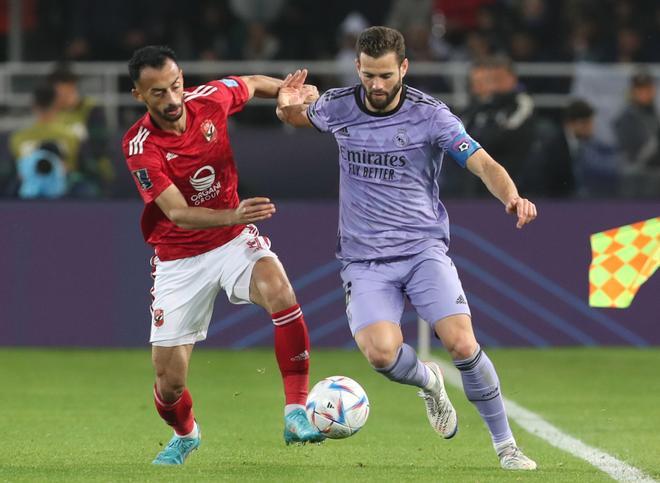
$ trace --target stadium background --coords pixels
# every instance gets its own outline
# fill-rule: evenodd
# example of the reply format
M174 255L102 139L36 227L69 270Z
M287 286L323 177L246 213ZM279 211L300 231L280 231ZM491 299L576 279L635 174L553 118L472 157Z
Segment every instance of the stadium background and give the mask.
M134 48L151 43L167 43L178 51L189 85L230 74L262 73L280 76L298 67L309 67L311 79L322 89L355 82L352 48L356 32L370 24L385 23L399 28L406 36L411 68L408 83L432 92L462 115L468 129L511 173L523 193L539 203L540 220L519 233L474 178L446 160L441 181L454 226L452 250L474 309L477 329L485 345L510 346L660 344L659 277L647 281L629 310L588 308L589 234L657 216L660 212L660 125L654 104L641 108L648 133L635 141L653 151L644 158L630 148L616 121L631 105L632 89L641 81L655 85L659 80L660 6L654 1L522 0L330 2L326 5L303 1L192 1L181 15L173 15L179 4L171 1L100 2L1 1L0 128L0 267L0 345L142 346L148 332L149 250L141 240L138 225L141 205L120 151L120 137L144 109L132 100L125 62ZM311 130L293 131L280 125L273 114L273 102L256 100L231 120L230 133L239 167L241 196L268 195L281 205L277 217L260 228L271 236L305 307L315 345L350 346L350 334L343 320L343 301L333 253L336 224L337 166L334 140ZM12 135L35 124L32 92L58 81L52 72L65 72L64 79L91 106L92 114L78 121L78 156L69 168L69 188L56 199L22 199L16 166L24 152L12 148ZM219 297L208 345L239 347L270 344L267 319L253 307L233 307ZM562 153L556 148L567 129L566 111L577 98L593 107L594 135L579 139L580 149ZM477 69L505 67L512 59L514 82L508 91L497 86L496 74L479 84ZM407 331L414 337L416 324L407 323Z
M655 88L660 81L660 4L655 0L378 0L316 2L307 0L129 0L0 0L0 382L0 412L6 422L0 444L0 482L40 481L328 481L510 481L511 475L499 470L486 430L449 371L447 388L461 418L461 434L447 446L431 432L412 388L394 385L370 369L350 338L334 250L337 218L338 171L334 139L311 130L289 130L276 121L273 101L253 100L228 126L241 178L241 196L268 195L278 203L278 215L260 226L285 264L307 317L313 348L311 381L337 373L353 377L367 389L372 410L368 424L357 436L317 447L287 448L281 442L281 384L272 352L270 319L254 306L232 306L220 294L207 341L194 351L190 381L197 415L205 430L204 445L178 473L148 465L168 431L153 411L149 352L150 254L138 230L142 205L119 149L120 136L145 111L131 97L126 62L135 48L152 43L167 43L179 53L189 86L226 75L258 73L280 76L304 66L320 90L356 82L353 48L356 32L373 23L391 25L405 33L411 65L408 83L446 101L537 205L541 217L521 231L473 177L447 159L440 182L452 222L451 254L458 267L473 313L477 335L497 366L517 441L541 466L533 475L516 475L517 479L544 481L655 481L660 478L659 399L660 275L647 280L628 309L590 308L589 299L590 234L660 216L660 125ZM66 177L49 176L52 199L28 194L41 160L66 165ZM402 323L408 342L418 338L415 316L408 306ZM538 422L555 426L545 436L533 428ZM436 340L431 357L448 359ZM32 166L22 181L16 175L21 166Z

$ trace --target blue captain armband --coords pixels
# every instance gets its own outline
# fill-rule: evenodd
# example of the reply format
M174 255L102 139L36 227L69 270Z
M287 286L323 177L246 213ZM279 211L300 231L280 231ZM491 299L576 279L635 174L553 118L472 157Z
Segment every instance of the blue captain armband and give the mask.
M463 167L466 167L467 159L476 151L481 148L480 144L473 139L464 131L461 131L451 142L448 151L451 156L455 159L457 163Z

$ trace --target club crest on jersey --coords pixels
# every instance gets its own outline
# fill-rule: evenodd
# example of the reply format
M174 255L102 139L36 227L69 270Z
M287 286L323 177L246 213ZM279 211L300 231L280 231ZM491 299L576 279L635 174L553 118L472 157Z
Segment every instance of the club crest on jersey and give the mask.
M153 313L153 323L155 327L161 327L164 323L164 313L163 309L155 309Z
M399 129L393 138L394 143L399 147L404 147L408 145L410 141L405 129Z
M207 142L211 142L215 139L217 135L217 131L215 126L211 120L207 119L201 124L200 128Z

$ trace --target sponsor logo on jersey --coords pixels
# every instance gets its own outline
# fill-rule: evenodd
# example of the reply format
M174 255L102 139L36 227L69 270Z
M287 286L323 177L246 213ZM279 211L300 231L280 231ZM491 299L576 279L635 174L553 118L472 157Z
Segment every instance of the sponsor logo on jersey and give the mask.
M207 119L201 124L200 128L207 142L212 142L217 136L217 131L215 126L211 120Z
M152 188L153 184L149 177L148 172L146 168L142 168L137 170L132 171L132 173L135 177L139 184L142 190L148 190Z
M166 160L169 161L178 157L178 154L172 153L171 152L167 152L166 155Z
M195 190L199 192L204 191L211 187L215 180L215 170L211 165L207 165L203 167L198 169L189 179L192 186Z
M410 140L407 134L405 129L399 129L393 138L394 143L399 147L403 147L407 146L410 142Z
M164 313L163 309L155 309L153 313L153 323L155 327L161 327L164 323Z
M196 171L189 179L191 185L198 193L190 197L192 203L197 206L206 201L208 201L217 197L220 191L221 185L220 181L216 181L216 173L214 168L210 165L206 165Z

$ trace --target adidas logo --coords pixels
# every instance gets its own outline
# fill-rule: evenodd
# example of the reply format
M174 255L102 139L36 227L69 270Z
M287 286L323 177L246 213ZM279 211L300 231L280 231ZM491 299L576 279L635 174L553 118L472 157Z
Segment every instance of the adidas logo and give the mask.
M455 304L467 304L467 303L463 295L461 294L456 300Z
M310 359L309 352L306 350L301 353L291 358L290 361L294 362L306 360Z
M169 151L166 155L166 160L169 161L173 159L178 157L178 155L170 152Z
M326 406L327 409L334 409L334 407L332 403L330 402L328 402Z
M350 136L349 132L347 128L348 127L341 128L343 129L338 130L336 134L348 137Z

